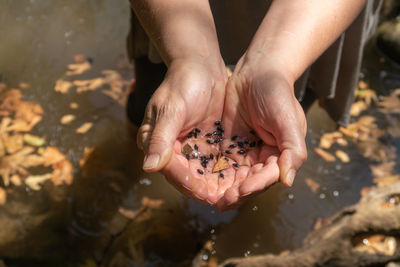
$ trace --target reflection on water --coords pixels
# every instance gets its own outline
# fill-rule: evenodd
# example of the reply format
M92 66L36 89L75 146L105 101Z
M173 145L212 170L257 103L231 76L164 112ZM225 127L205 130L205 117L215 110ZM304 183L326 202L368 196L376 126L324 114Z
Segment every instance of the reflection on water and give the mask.
M46 137L50 145L58 146L75 165L75 182L69 187L54 187L47 183L42 191L34 192L20 188L13 190L6 205L0 209L0 227L5 230L0 232L0 256L7 264L19 266L35 263L55 263L69 265L97 263L106 265L110 262L128 265L147 263L151 265L187 265L206 240L212 240L218 260L230 257L280 251L297 247L318 218L329 216L342 207L356 202L360 196L360 188L371 184L371 174L365 159L351 146L347 148L353 164L326 163L313 153L309 153L309 159L298 175L294 187L289 189L278 185L248 202L238 210L221 214L214 208L185 199L170 186L160 174L145 174L141 170L142 153L136 148L131 127L127 125L124 108L98 90L80 94L70 93L64 95L54 92L53 88L56 80L60 78L76 53L83 53L93 59L93 69L79 79L95 78L103 70L116 68L127 81L131 78L132 72L129 68L118 68L121 57L125 58L125 37L128 31L129 13L128 1L99 0L57 1L23 0L19 1L3 0L0 4L0 28L2 35L0 46L0 79L13 87L23 80L32 84L31 88L23 92L24 97L40 103L45 111L43 120L35 129L35 134ZM370 51L370 61L366 62L364 71L373 86L386 90L399 85L398 76L385 65L376 66L375 51ZM334 127L315 106L309 117L310 129L307 138L309 150L318 145L318 139L324 131L332 131ZM165 200L160 209L147 210L133 224L117 210L122 207L129 210L139 210L143 196ZM80 107L76 112L77 119L71 125L65 126L59 123L60 118L70 112L69 102L77 102ZM83 136L77 136L73 130L85 121L95 122L93 129ZM322 186L313 194L303 181L309 176ZM83 167L78 164L85 147L95 147ZM386 72L379 76L381 68L386 68Z

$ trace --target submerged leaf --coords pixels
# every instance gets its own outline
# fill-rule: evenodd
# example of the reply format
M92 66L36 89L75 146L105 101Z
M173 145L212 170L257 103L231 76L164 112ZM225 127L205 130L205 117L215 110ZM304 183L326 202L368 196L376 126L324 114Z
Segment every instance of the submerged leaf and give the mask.
M33 146L43 146L45 143L45 139L40 137L28 134L25 134L24 137L25 144L26 143Z
M314 150L316 153L318 155L327 162L332 162L336 161L335 155L334 157L331 153L330 153L322 149L317 147L318 148L314 148Z
M306 184L310 189L313 193L317 192L320 187L320 184L319 184L310 178L306 178L305 181Z
M68 124L72 122L74 119L75 121L75 115L69 114L65 115L60 119L61 124Z
M68 185L72 184L73 180L73 168L72 163L65 159L54 164L53 167L53 171L51 175L51 180L55 186L64 184Z
M220 156L218 160L214 166L212 171L213 173L218 172L222 170L230 168L230 165L226 159L222 156Z
M26 177L25 184L28 186L33 190L37 191L41 189L41 184L43 184L43 183L51 178L51 174L49 172L48 174L38 175L32 175L27 178Z
M93 125L93 123L89 122L87 122L83 124L78 128L76 129L76 133L81 134L83 134L90 130Z
M350 158L347 153L341 150L337 150L335 153L336 157L340 159L343 163L348 163L350 162Z
M57 80L54 89L55 91L60 93L62 94L66 94L73 86L72 82L63 80Z

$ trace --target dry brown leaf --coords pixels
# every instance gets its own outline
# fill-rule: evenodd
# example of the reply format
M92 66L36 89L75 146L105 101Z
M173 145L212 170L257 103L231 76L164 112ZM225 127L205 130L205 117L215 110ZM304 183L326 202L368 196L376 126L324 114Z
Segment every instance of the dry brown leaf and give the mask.
M44 166L49 166L57 163L61 161L65 160L65 158L64 154L61 153L57 147L52 147L48 146L43 153L44 163L43 161Z
M22 82L20 83L19 83L18 87L22 89L27 89L31 87L32 86L28 83L26 82Z
M80 106L75 102L71 102L69 105L70 108L72 109L76 109Z
M64 115L60 120L61 124L65 124L63 125L71 123L76 118L75 115L71 114L66 114L68 115Z
M24 141L23 136L22 134L16 134L14 135L9 137L2 140L7 152L10 154L12 154L22 149Z
M15 116L16 119L21 119L29 123L33 122L38 116L42 117L43 111L42 107L38 104L31 102L24 101L20 101L20 102L16 111Z
M22 162L21 163L22 166L26 168L38 166L44 164L45 158L41 156L33 154L26 156L24 161Z
M86 56L84 54L80 53L75 55L74 54L73 60L74 58L74 62L79 64L85 62L86 60Z
M66 73L67 76L78 75L82 74L91 69L91 64L87 61L86 61L82 63L70 64L66 67L69 69Z
M139 213L139 210L129 210L122 207L118 207L120 208L118 210L120 214L127 218L132 220L136 218Z
M396 162L392 161L390 162L382 163L378 165L370 165L371 170L373 174L375 177L390 176L394 174L394 167L396 164Z
M22 183L20 176L16 174L15 174L11 176L10 181L14 186L20 186Z
M318 155L327 162L334 162L336 159L332 154L322 149L317 147L318 148L314 148L314 150L316 153Z
M367 89L368 88L368 84L364 81L360 80L358 83L358 88L363 89Z
M82 156L79 161L80 168L81 167L83 167L86 163L90 155L94 150L94 147L90 148L86 147L84 147L84 150Z
M341 150L336 150L335 154L337 158L338 158L344 163L348 163L350 162L350 158L347 153Z
M400 180L400 175L390 175L392 176L376 177L373 180L373 182L379 187L381 187L389 185L394 183Z
M79 134L83 134L90 130L92 128L93 124L94 123L88 122L87 122L83 124L78 128L77 128L75 132Z
M397 242L395 237L388 236L382 235L366 235L359 238L361 240L355 245L354 249L359 252L371 254L381 254L391 256L393 256L397 250Z
M24 142L28 144L33 146L37 146L39 147L44 145L45 143L45 139L40 137L28 134L25 134L24 137Z
M5 189L0 187L0 206L4 205L6 203L7 197L7 193L6 193Z
M228 162L225 158L226 157L220 156L218 160L214 166L212 171L213 173L218 172L222 170L230 168L230 164Z
M24 181L27 186L33 190L37 191L41 189L41 184L43 184L43 183L51 178L51 174L49 172L48 174L38 175L32 175L26 178L25 181Z
M335 131L336 132L327 133L323 134L320 139L320 143L319 145L321 148L328 149L336 142L336 140L343 137L343 135L341 132Z
M143 206L153 209L157 209L161 207L164 203L164 200L160 199L152 199L148 197L143 197L141 202Z
M5 109L10 111L14 111L18 109L17 108L21 100L21 95L22 97L21 91L17 89L11 89L6 91L1 95L0 99L2 102L0 106L0 108Z
M72 163L65 159L54 164L53 165L53 171L51 175L51 180L55 186L64 184L68 185L72 184L73 180L73 168Z
M57 80L54 89L55 91L60 93L62 94L66 94L73 86L72 82L63 80Z
M357 102L356 102L351 106L350 113L351 116L356 116L360 115L360 113L368 108L367 104L363 101L359 101Z
M97 78L89 80L78 80L73 82L74 84L74 85L78 86L77 90L75 91L78 93L95 90L101 87L105 84L105 79L100 77L101 78Z
M305 181L306 184L310 189L313 193L316 193L320 187L320 184L319 184L310 178L306 178Z

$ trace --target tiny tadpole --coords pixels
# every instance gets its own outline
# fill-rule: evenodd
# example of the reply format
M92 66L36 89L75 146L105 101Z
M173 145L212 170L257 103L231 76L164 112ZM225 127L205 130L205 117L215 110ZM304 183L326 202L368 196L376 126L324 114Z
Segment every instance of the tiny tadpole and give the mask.
M207 163L204 161L201 163L202 167L206 168L207 167Z
M210 153L209 157L212 161L214 159L214 155L211 153Z
M222 172L218 175L222 178L224 178L224 174Z
M188 154L185 155L187 160L191 159L190 158L190 155Z
M202 175L205 173L200 169L197 169L197 172Z
M208 139L205 141L209 144L213 144L213 141L209 139Z
M252 142L248 145L251 147L255 147L256 143L255 141Z
M221 121L216 121L215 120L214 125L218 126L221 125Z
M237 168L241 167L236 163L233 163L232 165Z
M198 147L195 143L194 148L197 152L198 151Z
M246 153L246 151L244 150L240 150L238 151L237 152L237 153L242 155Z
M238 142L237 143L240 148L244 148L244 143L240 141Z
M198 133L202 132L201 131L199 128L195 128L194 131Z
M213 136L212 135L212 133L208 133L204 136L209 137Z
M225 153L228 154L232 154L232 151L228 150L225 150Z
M231 148L235 148L237 146L234 144L232 144L228 147Z
M218 138L214 140L214 143L218 143L222 140Z
M234 136L230 139L233 141L235 141L238 137L239 136Z
M250 133L254 135L256 135L256 133L253 129L249 131L251 132Z

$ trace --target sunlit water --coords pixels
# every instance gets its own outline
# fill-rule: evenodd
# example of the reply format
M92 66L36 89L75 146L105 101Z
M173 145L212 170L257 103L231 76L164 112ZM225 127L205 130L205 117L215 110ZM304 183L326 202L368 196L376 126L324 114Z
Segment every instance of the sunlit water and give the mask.
M351 144L346 149L352 159L351 164L327 163L310 151L317 146L322 132L335 130L335 126L322 111L315 107L309 116L309 129L307 140L309 151L309 159L298 174L293 188L288 189L277 185L247 203L238 210L220 214L215 208L194 202L183 197L170 186L160 174L144 174L140 168L143 155L135 146L132 132L128 130L124 108L98 91L79 94L71 93L64 95L54 92L54 82L64 74L66 65L72 62L73 55L82 52L93 59L93 69L81 78L99 74L101 70L117 68L117 59L126 58L125 41L129 26L129 1L98 0L56 1L34 0L0 0L0 29L2 34L0 44L0 79L13 88L23 81L31 83L31 88L22 92L25 98L40 103L46 111L43 119L34 130L34 134L46 137L48 144L58 146L75 165L75 180L72 186L55 188L50 183L37 193L21 187L13 190L6 205L0 209L0 229L8 229L0 234L0 257L11 266L29 266L33 263L43 264L76 265L90 259L103 264L110 261L119 251L137 251L136 262L141 259L150 266L160 266L182 264L187 266L206 240L215 241L215 255L220 261L228 257L251 255L269 252L277 253L283 250L296 248L311 229L317 218L330 216L344 206L355 203L360 197L360 189L373 183L368 163ZM133 209L139 208L142 195L165 200L163 208L155 211L150 219L138 229L130 228L107 248L113 234L118 233L128 221L118 213L118 207ZM398 72L386 64L379 62L379 55L372 49L369 53L363 71L373 88L379 88L383 94L396 87L400 87ZM79 118L67 127L59 123L60 117L72 111L68 107L70 102L77 102L81 108L73 112ZM94 128L85 135L77 136L73 130L85 121L95 122ZM96 148L83 169L78 166L84 146ZM312 193L303 181L307 176L322 185L316 193ZM128 80L132 75L132 70L118 70Z

